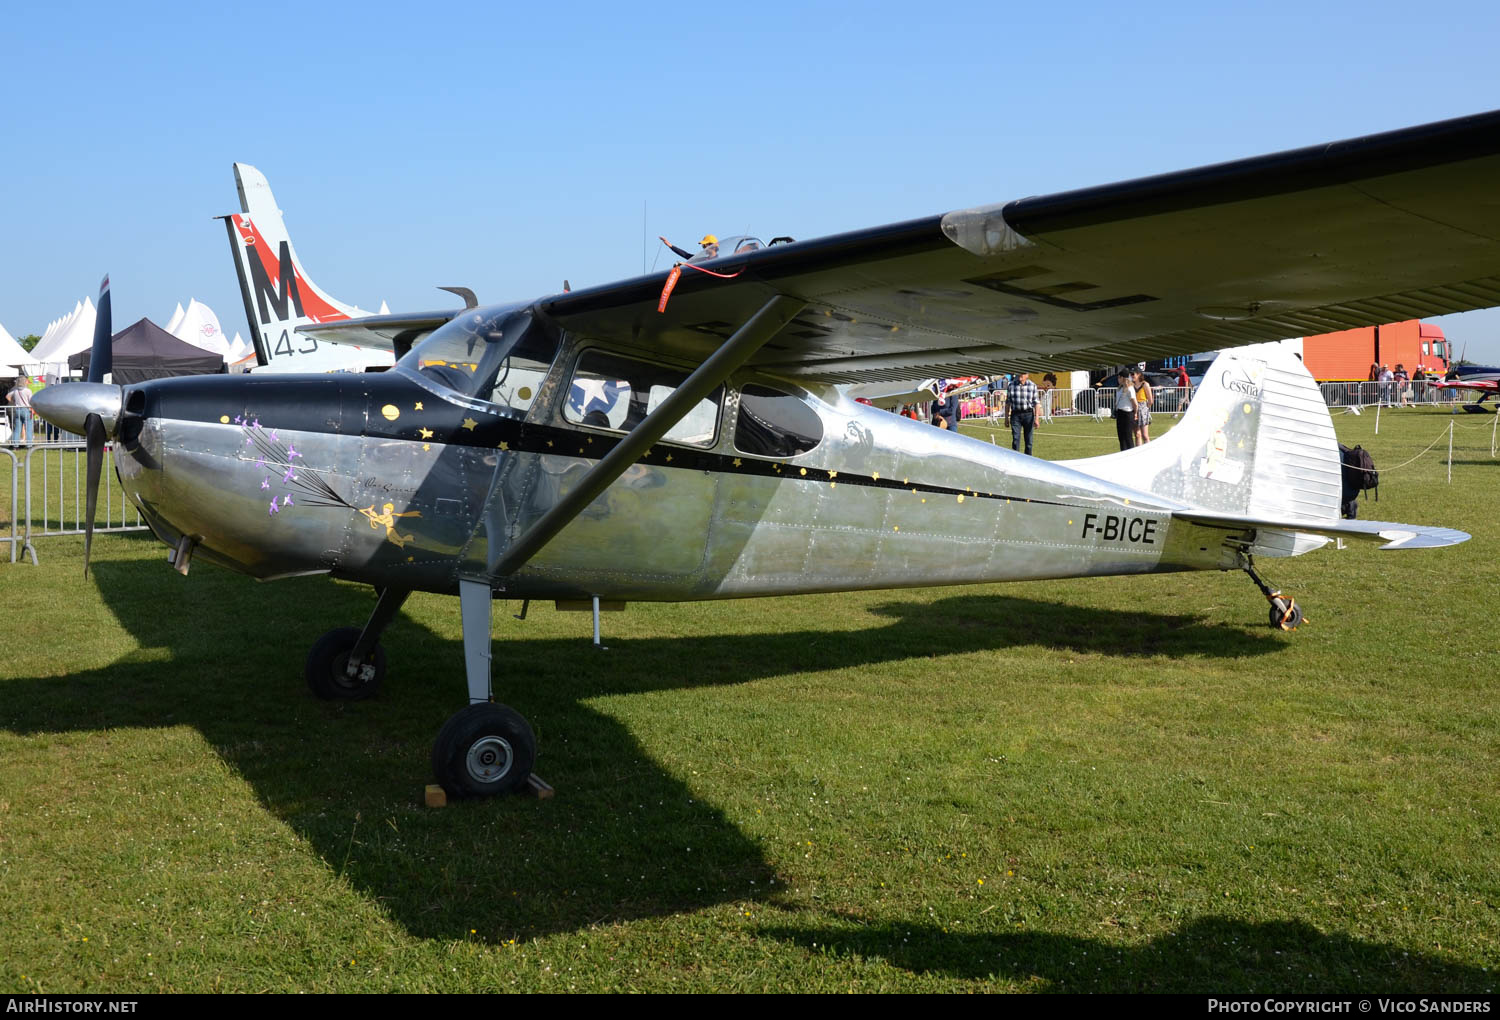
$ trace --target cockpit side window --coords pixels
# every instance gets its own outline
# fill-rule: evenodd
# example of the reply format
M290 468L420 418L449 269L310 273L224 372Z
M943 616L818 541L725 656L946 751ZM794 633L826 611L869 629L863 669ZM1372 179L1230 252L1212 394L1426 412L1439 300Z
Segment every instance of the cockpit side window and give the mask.
M580 357L575 369L563 413L567 421L586 426L622 432L631 431L686 379L686 375L680 371L592 349ZM716 439L718 418L723 392L721 387L699 403L665 435L664 440L698 446L712 446Z
M823 424L817 413L801 398L768 387L751 384L742 389L734 438L735 448L745 454L775 458L792 457L813 450L823 439Z

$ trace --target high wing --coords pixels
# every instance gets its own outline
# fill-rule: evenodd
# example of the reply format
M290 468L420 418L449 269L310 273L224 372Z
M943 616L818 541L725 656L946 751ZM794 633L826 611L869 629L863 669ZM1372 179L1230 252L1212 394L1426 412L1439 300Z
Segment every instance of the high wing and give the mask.
M684 267L663 313L657 310L668 274L658 273L543 299L539 309L569 331L701 359L776 294L807 301L806 308L751 360L769 372L813 382L854 383L964 374L1079 369L1492 306L1500 297L1500 110L1366 137L1088 189L1034 197L724 257L697 265L729 279Z

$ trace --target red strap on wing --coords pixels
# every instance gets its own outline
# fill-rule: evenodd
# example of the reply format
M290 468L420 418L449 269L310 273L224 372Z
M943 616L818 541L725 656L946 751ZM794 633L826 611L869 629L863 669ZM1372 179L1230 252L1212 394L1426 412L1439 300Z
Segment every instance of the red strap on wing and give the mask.
M744 272L743 268L733 273L721 273L709 270L690 263L678 263L672 268L665 282L658 305L658 312L663 314L670 297L680 277L683 268L692 269L720 279L732 279Z

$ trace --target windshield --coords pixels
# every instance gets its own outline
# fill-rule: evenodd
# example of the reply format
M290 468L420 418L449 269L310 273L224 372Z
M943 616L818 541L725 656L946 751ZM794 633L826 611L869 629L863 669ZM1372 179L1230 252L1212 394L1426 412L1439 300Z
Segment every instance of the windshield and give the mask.
M704 261L708 259L746 253L764 247L763 243L757 238L745 235L734 235L721 238L714 246L711 253L706 249L693 257L690 261Z
M510 408L519 414L528 410L557 353L561 337L535 321L529 307L510 307L467 310L415 345L398 367L461 394Z

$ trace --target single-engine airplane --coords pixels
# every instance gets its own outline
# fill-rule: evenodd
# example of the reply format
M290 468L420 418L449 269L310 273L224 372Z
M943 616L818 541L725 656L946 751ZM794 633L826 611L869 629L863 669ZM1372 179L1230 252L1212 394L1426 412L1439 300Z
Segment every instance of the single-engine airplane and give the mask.
M1429 382L1428 386L1438 389L1449 389L1471 391L1478 394L1478 399L1473 403L1461 405L1465 411L1473 413L1483 413L1487 410L1483 406L1486 400L1500 392L1500 369L1492 367L1461 365L1454 368L1447 379Z
M33 402L44 418L89 436L91 495L109 436L120 481L182 571L201 558L264 580L320 572L373 585L380 595L368 622L324 634L306 658L307 681L322 698L368 698L386 672L379 637L412 590L459 595L469 703L441 728L432 755L438 779L452 794L483 795L520 789L533 766L536 739L523 717L492 699L492 598L673 601L1204 569L1246 571L1269 601L1272 626L1295 629L1302 609L1258 576L1254 559L1303 554L1338 538L1382 540L1385 548L1443 547L1469 538L1448 528L1339 519L1340 460L1328 409L1306 370L1272 345L1224 350L1177 427L1145 448L1056 464L883 412L840 395L834 384L1093 367L1500 304L1500 111L1336 143L722 256L687 267L519 303L299 325L310 338L392 347L399 359L389 372L360 375L167 379L134 385L72 384L44 389Z

